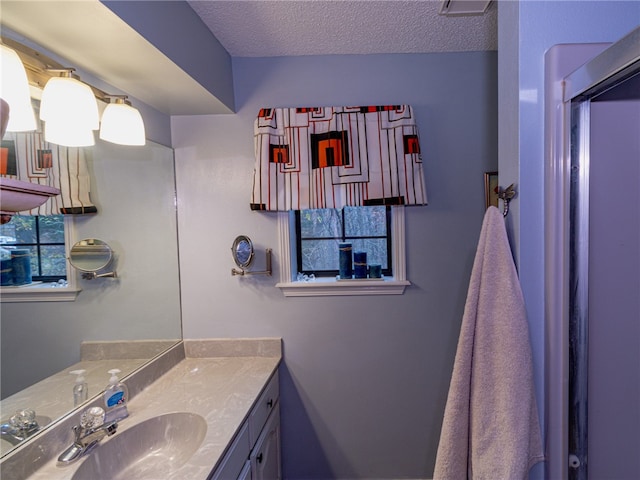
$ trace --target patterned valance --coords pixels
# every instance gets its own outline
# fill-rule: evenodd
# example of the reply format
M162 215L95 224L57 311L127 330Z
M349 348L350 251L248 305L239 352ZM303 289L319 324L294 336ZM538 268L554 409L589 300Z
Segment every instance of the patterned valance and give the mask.
M90 198L90 178L85 158L86 152L84 148L59 146L45 142L42 132L29 132L27 133L7 133L3 138L1 146L0 176L12 178L33 183L55 187L61 190L61 194L50 198L40 208L18 213L24 215L83 214L98 212Z
M411 107L407 105L386 106L261 109L256 121L254 134L256 161L251 206L253 210L283 211L322 208L341 208L345 206L388 205L425 205L427 201L424 184L421 151L415 118Z

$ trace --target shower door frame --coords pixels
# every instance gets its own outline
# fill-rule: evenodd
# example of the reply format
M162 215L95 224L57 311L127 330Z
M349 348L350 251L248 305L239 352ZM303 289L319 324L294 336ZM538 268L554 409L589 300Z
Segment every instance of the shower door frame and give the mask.
M560 45L549 50L545 57L545 397L546 477L558 479L587 479L586 459L588 299L589 142L590 99L619 82L633 65L640 66L640 27L614 44ZM572 124L572 117L580 119L581 124ZM575 397L583 400L569 406Z

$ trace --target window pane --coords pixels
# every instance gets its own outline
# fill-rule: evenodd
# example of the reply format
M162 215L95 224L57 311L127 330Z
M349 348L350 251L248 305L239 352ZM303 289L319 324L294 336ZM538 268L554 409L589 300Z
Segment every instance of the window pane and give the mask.
M64 245L54 245L52 246L41 246L42 260L42 276L66 276L66 266L65 249Z
M326 238L341 237L341 215L339 211L334 209L313 209L311 210L304 210L300 212L300 220L301 234L302 238Z
M54 215L50 216L38 216L39 225L40 243L64 243L65 240L64 235L64 221L62 215Z
M302 271L338 270L339 257L337 240L304 240L301 242L302 266Z
M14 215L10 222L0 226L0 234L2 237L2 243L15 243L19 244L28 243L36 243L37 241L35 223L36 216L26 216Z
M354 252L358 251L367 253L367 264L380 264L383 270L388 269L387 260L387 240L386 239L375 239L353 240L352 243Z
M364 236L386 236L386 206L375 206L373 207L345 207L345 233L346 237Z
M39 267L38 263L39 261L37 251L37 246L31 246L29 247L19 247L22 249L29 250L30 261L31 267L31 273L32 277L39 275Z

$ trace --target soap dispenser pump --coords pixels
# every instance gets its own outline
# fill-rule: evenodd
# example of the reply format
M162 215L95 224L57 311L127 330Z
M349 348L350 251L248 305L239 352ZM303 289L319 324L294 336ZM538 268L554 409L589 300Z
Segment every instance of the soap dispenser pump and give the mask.
M124 383L120 382L117 375L121 371L118 369L112 369L108 371L110 375L109 383L105 391L104 400L106 409L105 422L117 421L128 416L127 406L126 405L129 399L128 388Z
M87 370L80 369L69 372L71 374L76 376L75 383L73 387L73 391L74 407L79 405L88 399L88 385L85 379L84 375Z

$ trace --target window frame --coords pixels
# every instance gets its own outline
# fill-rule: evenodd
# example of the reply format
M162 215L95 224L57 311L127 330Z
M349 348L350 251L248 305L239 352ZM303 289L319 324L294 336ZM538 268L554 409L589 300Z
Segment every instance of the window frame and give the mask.
M295 218L293 212L278 212L278 225L280 260L278 264L280 281L276 285L283 293L285 297L322 296L383 295L401 295L410 284L406 277L405 226L405 206L391 206L391 228L393 276L380 279L370 279L364 280L358 279L337 281L334 277L327 277L317 278L312 281L296 281L297 272L295 226Z
M11 287L11 286L0 287L0 303L40 302L65 301L75 301L80 291L77 280L77 273L69 263L69 252L74 240L76 237L74 220L72 215L64 215L65 235L65 255L67 259L67 286L63 287L53 287L51 282L44 282L33 285L28 285Z
M393 240L391 206L385 206L386 235L369 235L358 237L350 237L345 235L346 222L344 209L341 211L342 221L341 220L342 234L340 237L330 237L316 238L319 240L338 240L342 242L354 240L369 239L385 239L387 258L387 267L381 271L384 276L393 276ZM301 239L301 227L300 210L294 211L295 225L295 232L294 237L296 244L296 254L295 258L296 264L296 272L300 272L304 274L314 274L315 278L322 277L334 277L339 274L339 270L306 270L302 268L302 261L300 247L303 239ZM309 237L303 240L315 240L317 239Z

